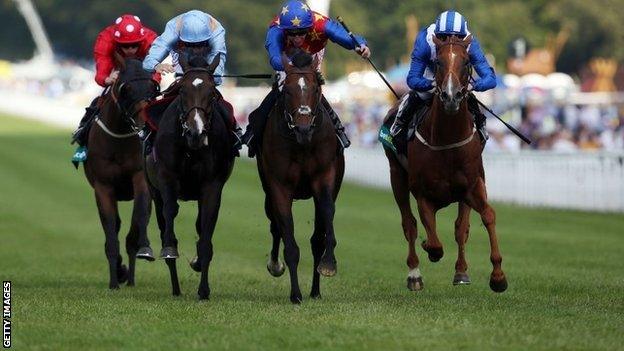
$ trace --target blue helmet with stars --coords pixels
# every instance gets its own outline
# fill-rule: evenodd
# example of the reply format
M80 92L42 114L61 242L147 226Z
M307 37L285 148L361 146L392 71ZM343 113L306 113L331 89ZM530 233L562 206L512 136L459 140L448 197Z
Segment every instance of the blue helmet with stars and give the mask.
M282 8L279 17L279 28L286 30L306 29L313 27L313 16L312 12L306 3L301 1L293 0L287 2Z
M444 12L440 14L436 20L434 34L449 34L453 35L466 36L468 31L467 24L466 20L460 13L453 10L449 10Z

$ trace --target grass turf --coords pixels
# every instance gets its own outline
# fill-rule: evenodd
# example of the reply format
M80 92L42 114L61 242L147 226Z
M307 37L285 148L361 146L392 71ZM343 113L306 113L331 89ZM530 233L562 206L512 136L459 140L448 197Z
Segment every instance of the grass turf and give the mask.
M271 243L263 208L263 196L253 162L238 161L226 189L214 238L214 258L210 269L211 301L199 303L195 296L200 277L185 262L193 256L195 204L184 203L176 223L182 258L178 261L183 297L171 297L168 272L163 261L137 263L137 286L109 292L103 235L96 210L93 193L81 171L75 171L69 162L73 149L68 145L69 132L33 122L0 116L0 278L13 282L13 347L18 350L209 349L393 350L408 349L473 349L542 350L621 349L624 342L624 270L622 266L624 217L620 214L601 214L496 205L500 246L510 287L503 295L490 292L488 282L490 270L488 236L474 213L467 254L472 286L452 287L456 249L452 231L455 207L439 212L438 227L446 255L438 264L429 263L423 251L417 247L426 289L416 293L406 290L406 244L401 231L399 215L390 192L345 184L338 199L336 217L338 276L321 279L322 300L308 299L312 272L309 241L313 220L310 201L295 203L296 232L301 252L299 270L304 302L299 306L290 305L288 275L273 279L264 268ZM157 254L160 244L153 214L148 235ZM129 221L130 206L126 202L122 207L122 248Z

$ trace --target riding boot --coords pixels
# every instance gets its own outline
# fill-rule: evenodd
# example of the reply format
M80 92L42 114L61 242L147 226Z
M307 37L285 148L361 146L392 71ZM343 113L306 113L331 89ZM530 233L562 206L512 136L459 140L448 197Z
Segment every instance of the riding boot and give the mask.
M233 147L234 152L238 155L238 151L242 145L242 129L238 125L236 119L231 116L231 110L227 107L227 103L225 100L221 100L216 104L219 111L219 113L222 117L226 126L228 129L232 128L232 132L234 144Z
M479 133L481 139L481 143L484 145L489 138L486 128L486 117L483 113L480 108L476 97L474 94L470 93L467 100L468 104L468 108L473 115L475 125Z
M394 139L409 123L416 109L417 103L420 99L414 91L412 91L403 97L400 104L394 121L389 130L391 135Z
M99 96L93 100L89 106L85 108L85 113L79 123L79 125L76 130L72 134L72 139L71 144L78 143L82 147L86 147L88 135L92 122L97 114L99 110L97 106Z
M323 105L328 113L333 124L339 141L344 149L348 148L351 143L339 118L329 103L323 95L322 100Z
M261 136L272 108L275 104L279 95L279 91L276 84L273 88L263 100L258 108L250 113L245 133L242 137L242 142L248 146L248 156L252 158L256 155L261 144L260 143ZM254 137L257 132L260 137Z

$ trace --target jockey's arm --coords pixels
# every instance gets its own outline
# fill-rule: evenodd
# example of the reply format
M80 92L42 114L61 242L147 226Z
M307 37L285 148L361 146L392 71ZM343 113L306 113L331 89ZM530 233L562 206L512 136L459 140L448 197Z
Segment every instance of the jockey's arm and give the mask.
M146 57L143 62L143 67L147 72L155 72L155 67L163 61L174 47L178 40L179 36L177 26L178 16L167 22L164 32L154 40Z
M331 41L338 44L346 49L351 50L358 48L367 47L367 42L363 37L358 35L354 35L357 42L357 47L353 40L349 34L340 23L329 19L325 24L324 30L326 35Z
M96 73L95 80L97 84L103 87L107 86L106 80L114 69L113 55L114 51L114 44L113 39L108 37L106 31L102 31L98 36L94 45L93 54L96 67Z
M212 33L209 43L211 51L208 55L207 60L209 64L214 60L217 55L220 55L220 61L213 75L223 75L226 59L227 52L225 39L225 35L226 31L219 22L214 19L210 19L215 21L218 25ZM222 84L222 77L215 77L214 80L216 85Z
M431 50L426 40L427 32L424 30L420 32L415 41L414 48L411 55L411 60L410 69L406 80L410 89L418 91L430 91L433 87L433 81L424 77L424 73L431 59Z
M268 53L269 57L269 62L272 67L275 71L284 71L284 69L281 58L282 53L284 49L283 47L284 37L283 31L279 28L274 25L268 29L265 41L265 47Z
M478 91L484 91L492 89L496 87L496 76L494 70L487 61L478 41L474 36L469 49L470 60L479 77L473 84L473 90Z

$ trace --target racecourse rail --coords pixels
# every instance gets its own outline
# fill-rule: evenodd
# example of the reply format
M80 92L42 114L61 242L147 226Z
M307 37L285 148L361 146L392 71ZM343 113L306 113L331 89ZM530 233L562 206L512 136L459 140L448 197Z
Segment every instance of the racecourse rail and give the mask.
M624 212L624 152L588 152L558 153L547 151L524 151L513 153L484 153L484 160L488 196L491 200L533 207L547 207L612 212ZM1 91L0 112L23 117L39 120L66 128L74 128L82 115L88 102L75 100L55 99L15 92ZM345 152L346 162L345 178L349 181L365 185L384 188L390 188L388 163L380 146L374 149L364 149L352 147ZM236 105L237 98L233 96L230 100ZM231 94L224 92L226 99Z

